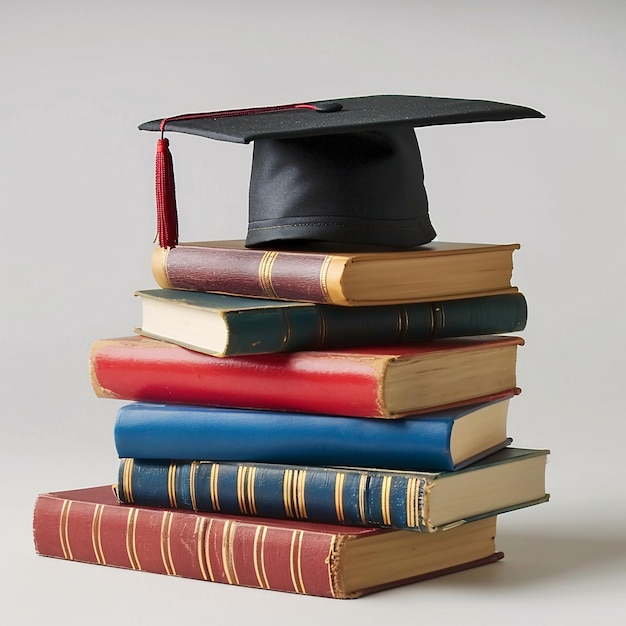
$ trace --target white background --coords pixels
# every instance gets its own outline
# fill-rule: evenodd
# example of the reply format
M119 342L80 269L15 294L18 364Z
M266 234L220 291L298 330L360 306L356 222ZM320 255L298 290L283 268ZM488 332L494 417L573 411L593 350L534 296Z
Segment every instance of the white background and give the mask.
M238 2L193 1L105 2L0 0L0 224L2 516L0 564L0 624L125 624L220 623L286 624L411 622L434 624L626 624L626 474L624 470L624 296L626 56L626 5L619 0L571 1L333 0ZM498 543L507 558L496 565L351 601L336 601L208 584L36 557L32 546L31 515L36 493L114 482L118 466L111 434L117 402L94 397L88 377L87 354L93 339L131 334L140 314L133 290L154 287L149 261L155 227L153 191L154 134L136 131L141 121L184 112L237 108L382 93L400 93L500 100L540 109L547 119L423 129L419 131L432 217L440 239L522 243L515 255L514 281L527 296L530 314L518 368L523 394L511 404L510 432L519 446L552 448L547 480L552 502L500 518ZM250 148L177 135L172 138L183 240L245 237Z

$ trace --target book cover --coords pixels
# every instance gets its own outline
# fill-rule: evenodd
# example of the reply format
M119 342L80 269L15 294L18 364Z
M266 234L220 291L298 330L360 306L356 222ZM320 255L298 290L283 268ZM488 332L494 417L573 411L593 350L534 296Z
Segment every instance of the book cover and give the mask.
M119 407L114 429L115 444L119 458L128 458L233 461L278 463L321 466L331 465L358 466L424 471L455 470L506 446L510 441L505 433L509 399L394 420L380 420L322 415L166 404L132 403Z
M158 247L153 252L152 269L155 280L162 287L282 300L306 301L344 306L361 306L464 298L515 292L516 288L511 283L513 264L512 257L519 244L494 244L435 242L410 250L374 252L326 252L319 250L269 250L246 248L242 240L184 243L170 249Z
M493 515L545 502L548 498L545 489L546 450L519 449L508 447L456 472L407 472L355 467L323 467L234 462L192 461L165 461L125 458L120 461L117 488L118 497L122 503L149 506L282 519L299 519L324 523L397 528L425 532L435 532L488 515Z
M35 504L33 524L35 550L40 555L68 560L234 585L335 598L352 598L383 589L496 561L504 556L495 550L496 518L489 518L431 535L412 532L257 519L124 505L118 503L110 486L39 494Z
M527 316L526 300L521 293L442 301L393 305L351 307L271 300L167 289L154 289L135 292L141 301L142 323L137 332L143 335L176 343L188 348L216 356L227 356L405 343L443 338L515 332L525 328Z
M141 336L97 340L92 345L89 358L93 390L100 397L149 402L158 402L381 418L396 418L442 408L463 405L507 394L516 389L516 349L524 340L514 336L492 336L445 339L414 344L229 357L219 358L189 350L174 344Z

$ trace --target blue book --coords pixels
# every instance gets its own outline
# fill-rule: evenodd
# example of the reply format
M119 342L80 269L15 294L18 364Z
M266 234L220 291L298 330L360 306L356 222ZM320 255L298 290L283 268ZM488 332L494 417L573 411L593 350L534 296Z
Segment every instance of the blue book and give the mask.
M125 405L119 409L114 430L116 448L119 457L126 458L259 462L322 466L355 466L424 471L457 470L508 445L511 441L506 435L506 421L510 397L501 400L470 405L417 416L391 420L338 416L138 402Z
M134 505L281 519L301 519L313 522L402 529L430 533L481 518L545 502L549 498L545 488L545 474L548 451L507 447L458 471L450 472L413 472L352 467L324 467L228 461L173 461L125 458L120 461L116 492L121 503Z

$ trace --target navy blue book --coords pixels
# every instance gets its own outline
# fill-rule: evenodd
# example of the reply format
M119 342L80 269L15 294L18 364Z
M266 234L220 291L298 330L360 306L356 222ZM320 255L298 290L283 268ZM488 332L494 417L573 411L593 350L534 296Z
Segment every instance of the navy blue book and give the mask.
M116 492L121 503L133 505L282 519L299 519L322 523L391 528L430 533L479 519L547 501L545 474L548 451L507 447L458 471L450 472L414 472L352 467L324 467L228 461L173 461L125 458L120 461Z
M136 402L122 406L118 411L114 432L116 449L120 458L178 460L201 460L278 463L320 466L355 466L402 470L435 471L459 469L508 445L511 441L506 434L506 422L510 397L496 401L476 404L394 420L378 420L354 417Z

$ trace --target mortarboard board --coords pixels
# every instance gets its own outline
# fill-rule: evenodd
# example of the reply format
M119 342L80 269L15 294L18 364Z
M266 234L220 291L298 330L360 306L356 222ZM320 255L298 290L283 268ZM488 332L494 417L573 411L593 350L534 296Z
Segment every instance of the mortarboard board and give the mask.
M138 128L158 132L156 185L159 244L165 248L177 246L178 238L177 214L171 156L164 132L180 132L228 142L254 143L249 193L249 222L246 247L263 247L310 242L322 242L336 246L410 248L431 242L436 235L430 220L427 196L424 186L422 162L414 127L545 117L540 112L526 107L490 101L403 95L379 95L237 110L184 114L143 123Z

